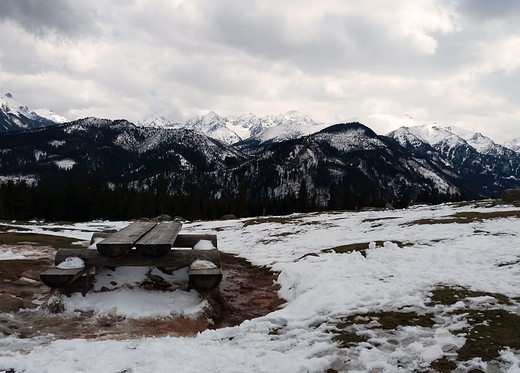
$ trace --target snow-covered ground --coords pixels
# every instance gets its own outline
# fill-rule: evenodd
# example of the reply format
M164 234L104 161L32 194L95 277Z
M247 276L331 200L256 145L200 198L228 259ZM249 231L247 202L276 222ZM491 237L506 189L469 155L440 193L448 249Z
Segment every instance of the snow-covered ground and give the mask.
M454 359L456 350L466 344L466 335L460 331L469 324L462 311L473 308L502 307L520 316L520 222L519 218L520 208L484 201L467 205L418 206L401 210L298 214L285 217L261 217L254 219L184 223L182 232L199 233L218 233L219 250L245 257L254 264L267 266L279 272L280 294L287 302L283 308L260 318L245 322L236 327L205 331L192 338L147 338L135 340L55 340L51 335L46 338L23 339L12 336L0 338L0 369L14 369L18 372L230 372L324 372L329 369L352 372L404 372L427 371L432 362L443 357ZM171 314L175 302L186 308L186 314L195 313L203 301L192 294L161 293L165 299L151 299L134 291L123 291L116 297L102 297L102 293L91 292L85 297L63 298L68 309L89 307L99 313L117 312L121 316L138 317L154 310L158 316ZM376 327L358 328L357 333L366 337L365 341L342 347L334 337L339 325L350 316L385 311L414 312L419 315L428 312L438 315L432 328L412 324L387 332ZM22 225L24 229L88 240L93 232L109 228L121 228L126 222L98 222L61 227L49 224ZM457 286L471 291L506 295L513 303L500 306L491 295L470 297L443 308L431 304L432 291L441 286ZM504 348L496 365L503 372L520 372L520 351ZM461 372L476 368L486 371L488 364L479 358L457 363Z

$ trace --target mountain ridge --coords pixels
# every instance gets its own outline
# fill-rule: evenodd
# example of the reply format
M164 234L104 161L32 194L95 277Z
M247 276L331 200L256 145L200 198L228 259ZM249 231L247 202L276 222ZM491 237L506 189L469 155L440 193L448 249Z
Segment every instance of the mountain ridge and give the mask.
M173 122L160 115L151 115L136 122L137 126L149 128L161 128L176 129L185 127L201 132L215 139L231 144L247 141L257 143L283 141L315 133L334 124L317 123L307 114L295 110L291 110L284 113L272 114L260 117L252 113L244 113L237 117L233 116L223 117L212 111L205 114L188 119L185 123ZM453 126L439 126L435 123L424 125L417 124L413 118L407 115L399 117L387 114L372 114L374 115L353 117L343 122L359 122L371 127L385 125L389 127L404 127L437 126L453 133L465 140L480 152L500 152L505 147L520 153L520 137L508 141L503 144L497 144L491 139L481 134ZM14 131L69 122L68 119L48 109L40 109L32 110L16 101L11 94L0 91L0 132Z
M318 205L351 208L368 206L369 202L380 206L388 203L403 206L408 201L422 201L429 195L445 196L446 200L468 198L487 198L499 195L505 189L520 187L520 153L495 143L483 135L451 126L428 125L401 127L385 135L379 135L361 122L340 123L326 126L315 122L303 113L293 111L261 119L253 114L224 118L213 112L189 120L186 125L170 122L157 115L139 123L90 117L66 123L39 126L38 117L34 120L20 114L29 123L23 130L0 133L0 180L31 180L31 185L45 184L56 185L96 179L104 186L175 195L189 193L195 185L207 198L243 198L260 202L289 199L301 194ZM241 129L249 137L244 141L234 142L240 137L228 127ZM412 118L406 116L407 123L414 123ZM32 113L20 106L20 111Z

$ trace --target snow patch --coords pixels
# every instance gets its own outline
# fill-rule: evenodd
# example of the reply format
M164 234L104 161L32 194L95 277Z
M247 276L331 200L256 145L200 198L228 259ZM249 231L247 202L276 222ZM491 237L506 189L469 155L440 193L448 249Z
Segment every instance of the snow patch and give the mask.
M68 257L62 262L57 265L56 264L56 268L61 269L78 269L86 267L84 262L81 258L77 257Z
M194 245L193 249L196 250L211 250L216 249L213 244L211 240L200 240Z
M205 260L196 260L191 264L190 269L194 270L211 269L217 268L217 267L213 262Z
M76 163L74 160L70 159L62 159L64 160L59 160L54 162L60 169L67 170L71 170L74 166Z

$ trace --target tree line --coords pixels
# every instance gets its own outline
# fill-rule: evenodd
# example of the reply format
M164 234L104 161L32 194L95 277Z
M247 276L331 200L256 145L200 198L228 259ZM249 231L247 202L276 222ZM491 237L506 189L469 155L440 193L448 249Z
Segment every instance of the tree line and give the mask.
M385 207L388 201L383 189L375 195L366 193L357 196L349 190L340 193L336 191L336 186L332 185L329 191L330 198L327 204L318 204L314 196L309 196L305 182L301 183L298 193L289 193L286 197L266 200L248 199L246 186L240 186L237 196L228 198L211 198L204 194L197 185L193 185L188 193L183 195L169 195L164 191L130 189L122 187L104 187L99 183L76 182L70 181L63 185L56 186L41 182L34 186L29 186L26 182L22 181L16 183L11 180L0 186L0 220L20 220L43 219L47 221L90 221L98 219L109 220L128 220L146 217L150 218L163 214L180 217L190 220L214 220L232 214L239 218L243 217L269 215L284 215L297 212L311 212L327 210L356 210L368 207ZM462 196L445 195L434 190L420 193L414 201L419 202L438 203L461 200ZM395 208L405 208L412 201L407 188L403 188L398 199L394 201Z

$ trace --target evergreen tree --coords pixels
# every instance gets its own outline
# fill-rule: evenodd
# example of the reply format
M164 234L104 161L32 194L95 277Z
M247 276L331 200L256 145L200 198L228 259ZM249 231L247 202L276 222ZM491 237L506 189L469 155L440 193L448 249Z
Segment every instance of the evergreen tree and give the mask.
M200 188L195 184L193 184L190 190L190 193L188 197L189 204L189 208L187 211L187 218L191 220L198 220L202 218L201 205Z
M329 210L337 210L339 207L338 198L336 190L336 187L334 183L332 183L329 189L329 199L328 206L327 206Z
M302 179L298 195L297 208L298 212L306 212L309 210L308 193L305 179Z
M357 201L356 197L350 188L347 188L344 193L342 203L342 207L343 209L352 210L356 210L358 206L357 205Z

